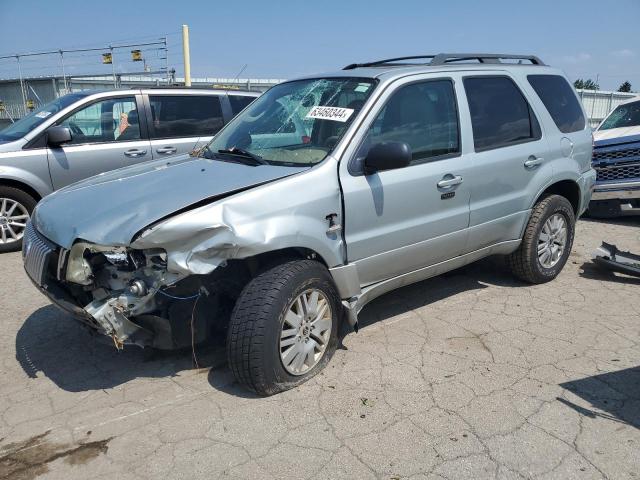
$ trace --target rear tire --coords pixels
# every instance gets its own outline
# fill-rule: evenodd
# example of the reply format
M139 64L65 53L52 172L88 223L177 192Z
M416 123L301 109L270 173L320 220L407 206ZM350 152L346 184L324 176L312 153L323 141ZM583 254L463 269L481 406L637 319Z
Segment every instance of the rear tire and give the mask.
M320 371L330 360L337 346L337 335L342 306L331 276L325 267L315 260L289 261L271 268L252 279L243 290L235 305L230 320L227 339L227 352L229 365L237 381L260 395L267 396L286 390L306 381Z
M507 257L507 262L515 276L527 282L534 284L544 283L554 279L560 272L566 263L571 251L575 233L575 215L569 200L559 195L549 195L542 198L534 207L519 248L513 253Z
M0 253L20 250L22 246L22 238L27 221L36 205L36 200L29 194L17 188L5 186L0 186Z

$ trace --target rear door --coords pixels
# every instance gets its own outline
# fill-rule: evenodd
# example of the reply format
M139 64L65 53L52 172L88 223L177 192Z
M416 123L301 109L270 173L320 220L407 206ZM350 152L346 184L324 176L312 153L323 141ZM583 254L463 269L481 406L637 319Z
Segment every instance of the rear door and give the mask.
M179 94L164 93L160 94L149 94L148 98L150 114L149 132L154 159L191 152L196 147L209 141L224 125L224 118L220 95L210 94Z
M139 115L142 105L142 95L124 95L100 99L79 107L56 123L71 129L72 141L59 148L47 148L47 157L54 190L80 180L100 173L151 159L150 144L145 132L144 115Z
M470 156L470 168L468 180L471 195L470 202L470 224L468 242L465 250L469 252L497 243L520 238L524 225L528 218L532 201L553 176L551 162L547 155L549 146L543 136L536 112L512 77L500 72L495 75L482 74L462 77L467 102L463 111L470 119L473 132L473 152Z

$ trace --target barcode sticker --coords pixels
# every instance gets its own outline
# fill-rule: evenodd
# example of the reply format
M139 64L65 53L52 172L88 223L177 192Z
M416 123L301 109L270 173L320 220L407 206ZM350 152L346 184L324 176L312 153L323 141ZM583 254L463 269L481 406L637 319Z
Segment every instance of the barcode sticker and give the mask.
M346 122L350 117L354 111L353 109L337 107L315 106L309 112L306 116L306 118L313 118L327 120L331 120L341 122Z

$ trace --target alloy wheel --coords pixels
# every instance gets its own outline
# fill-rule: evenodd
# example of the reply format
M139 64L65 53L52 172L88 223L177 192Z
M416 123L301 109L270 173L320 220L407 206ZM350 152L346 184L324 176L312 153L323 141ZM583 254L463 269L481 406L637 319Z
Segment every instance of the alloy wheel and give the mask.
M288 373L296 376L305 374L318 364L325 352L331 336L333 319L329 301L323 292L317 289L309 289L297 296L289 306L283 322L280 338L280 353L282 364Z
M27 209L20 203L15 200L8 198L0 198L0 244L8 244L20 241L22 239L29 215Z
M566 247L567 239L567 223L564 216L559 213L555 213L546 220L540 233L538 240L537 251L540 264L545 268L551 268L557 264L562 257Z

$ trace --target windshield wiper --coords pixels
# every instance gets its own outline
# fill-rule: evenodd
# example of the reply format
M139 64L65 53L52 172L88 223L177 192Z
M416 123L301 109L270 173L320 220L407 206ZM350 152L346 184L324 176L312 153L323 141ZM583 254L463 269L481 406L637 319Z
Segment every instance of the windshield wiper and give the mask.
M234 147L227 149L222 149L218 150L218 153L223 154L228 154L251 159L260 165L268 165L269 163L261 157L241 148Z

